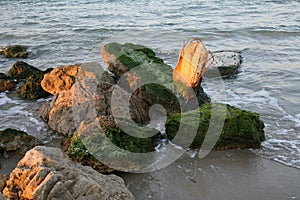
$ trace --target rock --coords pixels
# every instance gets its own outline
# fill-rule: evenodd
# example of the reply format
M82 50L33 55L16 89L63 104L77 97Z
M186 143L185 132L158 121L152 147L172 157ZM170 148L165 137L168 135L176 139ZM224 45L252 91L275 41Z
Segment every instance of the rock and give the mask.
M5 187L6 185L6 183L9 178L9 176L4 174L0 174L0 195L1 193ZM1 200L1 196L0 199Z
M121 77L126 80L118 80L120 85L120 81L123 87L127 85L134 94L144 99L151 105L158 104L162 105L166 110L168 114L176 113L181 111L179 101L185 101L173 85L173 71L172 67L164 63L162 59L157 57L154 51L142 45L129 43L122 44L116 43L108 43L102 47L101 53L103 61L107 64L108 68L112 73L116 74L118 78ZM193 89L199 104L208 103L210 99L199 84L199 86ZM141 87L137 87L137 85L141 85ZM193 98L190 102L194 102Z
M12 80L4 80L0 79L0 92L2 92L10 90L14 87L14 81Z
M38 146L27 152L25 156L18 164L11 174L6 187L3 192L4 196L9 199L31 199L35 200L54 199L92 199L107 200L114 199L119 200L126 199L130 200L135 198L125 186L124 182L121 178L115 175L104 175L97 172L89 167L77 164L65 158L61 149Z
M13 129L8 128L8 129L1 131L0 132L0 154L6 153L10 154L14 153L15 154L23 155L29 150L35 146L39 145L42 143L35 138L36 137L31 136L24 132Z
M99 75L101 72L102 76L98 79L103 81L112 83L114 81L113 80L105 70L97 63L85 63L83 64L78 64L66 66L61 67L53 69L50 73L45 74L44 78L41 83L42 86L44 90L54 95L63 90L69 90L75 82L76 79L80 79L84 77L86 78L90 77L91 78L95 78L97 74L94 74L88 71L92 71L90 70L85 70L91 68L93 67L98 69L92 69L93 71L97 71ZM83 71L82 68L86 69Z
M4 48L0 51L0 54L4 55L7 58L27 58L28 54L27 49L25 46L21 45L11 45L13 46L8 46Z
M109 43L103 46L101 50L101 53L102 59L106 64L111 72L118 76L121 76L128 71L144 63L151 63L164 64L163 60L160 58L156 57L155 52L145 46L137 44L129 43L121 44L114 42L113 43Z
M14 63L13 67L7 72L7 76L11 77L10 78L19 80L21 79L25 79L32 75L33 74L37 73L42 71L22 61L17 61L19 62Z
M217 116L217 120L222 121L222 112L226 107L226 115L223 129L219 138L214 148L217 149L242 148L257 148L261 146L261 142L265 140L264 131L264 124L259 118L259 114L248 111L242 110L228 105L222 104L214 104L214 112L217 112L213 115ZM199 149L203 142L210 124L212 114L211 113L213 104L204 104L199 107L200 117L195 115L196 111L190 111L182 115L187 115L187 119L183 122L181 119L181 115L179 114L170 115L167 120L166 125L166 134L171 141L176 135L180 124L183 128L183 132L187 134L186 138L188 138L190 128L195 126L195 124L199 123L198 130L197 134L192 143L190 147L195 149Z
M12 68L8 71L7 76L10 80L10 84L14 84L13 83L11 79L16 79L16 82L20 84L17 90L18 93L20 98L31 100L41 98L47 96L48 94L41 86L41 82L43 78L45 73L47 73L50 69L45 70L47 71L42 71L24 62L20 61L19 61L14 64ZM9 83L7 80L5 83ZM13 87L13 85L7 85ZM7 88L2 88L5 89Z
M112 115L112 113L110 105L112 93L116 86L100 81L99 82L95 79L85 79L82 84L73 85L70 90L64 90L60 92L52 99L51 103L46 104L40 108L39 114L43 121L45 121L49 125L51 129L66 136L72 136L78 127L80 122L74 122L74 115L73 111L76 110L76 106L86 106L86 113L92 113L96 112L97 117L106 116ZM130 97L131 107L129 108L132 119L136 122L142 124L149 120L147 109L149 106L147 102L140 98L135 96ZM128 93L122 92L115 96L121 100L127 97ZM128 109L127 105L122 106L121 104L120 111ZM91 87L96 87L94 91L89 91Z
M44 72L36 72L28 77L20 87L17 92L18 92L20 98L32 100L40 98L45 97L48 95L49 95L41 86L41 81L42 81L44 76Z
M242 62L242 57L241 52L229 51L219 51L212 54L216 57L214 63L205 74L205 77L211 78L221 76L224 78L231 78L236 76L238 72L238 70Z

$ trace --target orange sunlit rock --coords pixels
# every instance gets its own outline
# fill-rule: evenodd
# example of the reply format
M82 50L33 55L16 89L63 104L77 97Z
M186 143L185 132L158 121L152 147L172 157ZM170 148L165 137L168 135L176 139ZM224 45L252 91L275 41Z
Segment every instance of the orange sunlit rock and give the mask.
M173 77L174 83L182 84L188 87L192 87L192 88L197 86L201 78L204 74L206 70L206 66L208 59L208 52L203 44L200 39L194 39L185 43L182 50L181 49L179 60L177 65L173 72Z

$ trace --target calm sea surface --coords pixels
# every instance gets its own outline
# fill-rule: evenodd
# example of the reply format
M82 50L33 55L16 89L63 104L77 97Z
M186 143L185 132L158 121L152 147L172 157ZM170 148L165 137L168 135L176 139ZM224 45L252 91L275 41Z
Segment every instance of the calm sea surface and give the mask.
M128 0L76 0L24 0L18 1L0 0L0 46L5 46L11 44L22 44L29 47L30 54L26 62L41 69L90 61L101 62L100 51L100 46L110 41L127 42L137 42L153 48L168 64L175 66L183 41L189 37L200 37L211 51L225 50L235 50L242 51L243 61L238 76L233 79L223 80L224 91L215 90L213 85L219 85L220 81L206 78L203 84L207 92L214 101L222 101L238 107L260 113L266 126L265 130L267 139L263 144L262 150L256 151L260 155L300 168L300 0L254 0L250 1L234 0L217 0L203 1L199 0L185 1L181 0L167 1L142 0L138 1ZM18 99L13 92L0 93L0 128L13 127L24 130L46 142L51 141L56 135L46 127L37 116L38 107L48 99L42 99L37 102L25 101ZM0 56L0 72L5 72L19 59L7 59ZM222 95L225 91L226 97Z

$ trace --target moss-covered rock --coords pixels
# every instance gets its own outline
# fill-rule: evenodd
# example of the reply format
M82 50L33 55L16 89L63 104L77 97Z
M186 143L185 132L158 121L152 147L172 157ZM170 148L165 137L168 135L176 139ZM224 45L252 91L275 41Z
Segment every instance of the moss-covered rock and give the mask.
M139 165L142 161L136 159L129 153L145 153L154 151L154 138L158 137L157 135L153 137L149 138L140 138L134 137L125 133L117 128L105 128L107 129L103 132L88 133L88 135L82 135L79 133L74 134L68 142L69 144L67 148L67 156L73 161L81 163L81 164L90 166L96 170L102 173L110 173L115 170L124 170L122 171L131 170L138 170L140 166ZM122 150L116 150L116 146ZM110 166L106 166L107 162Z
M13 45L11 46L7 46L0 51L0 54L4 55L7 58L27 58L28 54L27 49L28 48L22 45Z
M175 137L180 126L182 126L187 139L191 133L188 131L193 127L198 126L197 134L190 146L192 148L199 149L203 143L204 139L206 136L209 126L218 126L221 124L210 124L211 120L212 112L212 106L214 106L214 117L217 118L215 121L224 122L223 128L219 138L214 148L217 149L240 148L257 148L261 146L261 142L265 140L264 131L264 126L263 122L259 118L259 114L248 111L242 110L229 105L221 104L205 104L199 107L200 117L196 114L195 110L187 112L182 115L185 115L185 121L181 121L181 114L175 114L168 117L166 124L166 133L169 139L171 140ZM224 118L224 114L224 109L226 109L226 115Z
M154 51L147 47L142 45L130 43L121 44L114 42L107 44L103 46L101 54L102 54L103 61L107 64L109 69L113 72L118 75L122 75L122 74L131 69L144 63L151 63L164 64L163 60L160 58L156 57L156 55ZM120 69L116 70L115 66L112 65L119 65Z
M181 111L180 102L185 102L186 100L179 95L173 83L173 71L172 67L164 63L162 59L157 57L154 51L142 45L129 43L121 44L115 42L104 45L101 52L103 61L107 64L109 70L117 76L119 80L118 84L125 88L129 88L129 92L141 97L147 101L150 105L159 104L165 108L168 114L177 113ZM201 86L194 88L195 98L197 98L199 105L210 102L210 98L206 95Z

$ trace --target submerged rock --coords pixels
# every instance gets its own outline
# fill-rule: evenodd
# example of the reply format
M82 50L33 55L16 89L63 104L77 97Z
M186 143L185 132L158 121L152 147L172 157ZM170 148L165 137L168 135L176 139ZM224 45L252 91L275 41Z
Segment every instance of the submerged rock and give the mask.
M0 132L0 154L7 153L8 155L13 153L16 154L23 155L29 150L35 146L39 145L42 143L35 138L36 137L31 136L24 132L13 129L8 128L8 129L1 131Z
M28 54L27 49L25 46L21 45L11 45L13 46L8 46L4 48L0 51L0 54L4 55L7 58L27 58Z
M200 115L198 117L195 111L190 111L186 113L182 114L186 116L188 120L181 121L181 114L175 114L168 117L166 124L166 133L169 139L171 140L175 137L180 126L182 126L187 139L189 136L191 127L198 126L198 131L196 136L190 146L191 148L198 149L202 146L204 139L206 136L209 126L213 129L217 126L224 125L221 130L222 130L220 136L216 135L219 139L213 149L245 148L257 148L261 146L261 142L265 140L264 131L264 124L259 118L259 114L248 111L242 110L229 105L221 104L205 104L199 107ZM214 122L212 122L212 105L214 110ZM211 124L211 123L221 122L219 124ZM225 113L226 110L226 116Z
M55 148L38 146L27 152L23 159L18 164L11 174L3 193L6 198L11 199L31 199L35 200L52 199L92 199L107 200L114 199L119 200L126 199L130 200L135 198L125 186L124 182L121 178L115 175L105 175L101 174L89 167L77 164L65 158L61 149Z
M221 51L213 53L215 60L213 64L208 70L205 74L205 77L211 78L220 76L224 78L231 78L236 76L238 72L238 70L242 62L242 57L241 52L231 51Z

